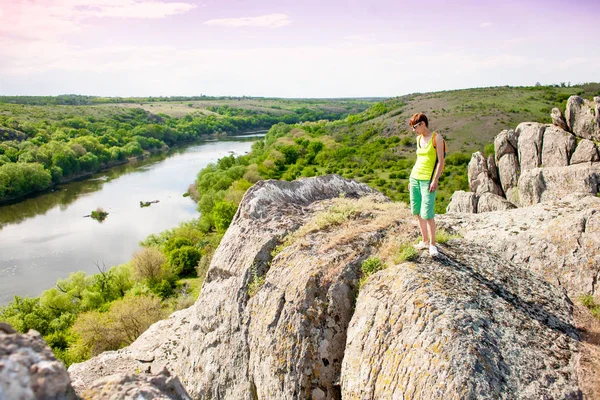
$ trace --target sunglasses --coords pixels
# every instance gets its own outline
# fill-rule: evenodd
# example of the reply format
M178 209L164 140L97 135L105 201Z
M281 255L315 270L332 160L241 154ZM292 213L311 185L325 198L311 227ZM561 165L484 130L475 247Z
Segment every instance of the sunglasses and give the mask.
M423 121L419 122L412 126L412 129L415 130L416 130L416 129L422 122Z

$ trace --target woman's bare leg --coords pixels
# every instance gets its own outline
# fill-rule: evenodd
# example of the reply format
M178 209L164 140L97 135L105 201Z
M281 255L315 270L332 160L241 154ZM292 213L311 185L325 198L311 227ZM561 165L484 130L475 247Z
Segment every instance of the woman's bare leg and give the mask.
M428 243L429 241L429 237L427 229L427 225L428 225L426 220L422 219L420 215L417 215L418 219L423 242Z
M428 229L430 241L430 245L436 246L436 225L435 220L436 219L432 218L428 220L422 220L425 222Z

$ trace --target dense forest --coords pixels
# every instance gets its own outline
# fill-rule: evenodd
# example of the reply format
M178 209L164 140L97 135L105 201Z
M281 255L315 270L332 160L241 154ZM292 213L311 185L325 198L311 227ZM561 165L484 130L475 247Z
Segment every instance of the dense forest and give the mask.
M513 128L521 121L551 122L549 114L552 107L564 108L569 95L576 94L589 98L600 94L600 84L587 84L573 87L557 86L518 88L488 88L410 95L382 101L364 110L333 121L302 117L302 123L279 121L272 126L264 139L255 142L249 154L225 157L199 172L191 194L198 201L199 218L167 231L150 236L141 243L143 249L127 263L107 269L99 267L99 274L88 276L80 272L62 280L37 298L16 297L9 305L0 308L0 320L8 322L21 332L34 328L42 334L57 356L67 364L84 360L102 351L118 349L130 343L149 326L173 310L189 306L195 301L214 252L229 225L246 190L261 179L292 179L334 173L366 183L398 201L408 201L406 186L415 157L415 139L405 123L414 112L423 111L429 115L432 128L443 133L448 142L448 158L440 183L436 212L443 212L454 190L467 189L467 164L473 151L493 152L492 138L503 129ZM131 127L148 132L148 126L176 132L177 127L208 118L201 116L179 119L161 114L162 123L148 123L146 118L158 118L144 111L121 110L122 114L138 116L142 122ZM256 115L228 104L204 105L211 112L231 118L250 118ZM125 138L153 139L169 145L164 136L132 135L126 132ZM79 144L76 135L60 142L74 152L72 146ZM64 128L65 120L53 123L61 125L60 131L89 128ZM87 126L97 123L86 119ZM85 135L99 142L99 137Z
M13 101L0 104L0 202L16 199L32 193L44 190L53 185L155 152L164 151L170 146L203 138L212 135L233 135L254 129L267 129L274 124L282 122L291 124L305 121L332 120L345 117L349 112L365 109L369 103L360 101L346 102L345 107L332 108L299 101L286 104L287 108L269 109L243 108L225 104L210 105L203 108L211 113L191 112L180 118L163 113L152 113L142 108L118 107L91 107L51 106L53 101L63 104L71 104L69 100L86 104L87 98L83 96L60 98L0 98L0 101ZM19 99L42 106L14 104Z

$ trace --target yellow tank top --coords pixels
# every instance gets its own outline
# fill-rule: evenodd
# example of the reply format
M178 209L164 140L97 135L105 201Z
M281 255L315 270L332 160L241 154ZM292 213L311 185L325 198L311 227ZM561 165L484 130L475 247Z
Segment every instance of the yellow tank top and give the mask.
M417 159L410 176L411 178L419 180L431 180L436 159L436 150L433 144L433 136L437 134L433 131L432 136L426 146L421 147L421 134L417 138Z

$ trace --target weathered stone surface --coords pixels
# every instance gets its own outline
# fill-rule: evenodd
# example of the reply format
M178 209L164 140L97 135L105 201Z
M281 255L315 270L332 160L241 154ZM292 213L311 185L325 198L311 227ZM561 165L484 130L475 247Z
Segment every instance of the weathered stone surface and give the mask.
M99 379L83 392L82 396L84 399L105 400L192 400L176 377L171 376L167 370L163 369L159 374L155 375L146 376L138 374L125 375L119 374L113 375Z
M515 146L512 145L509 139L509 136L514 136L514 131L510 130L502 130L494 139L494 148L496 161L499 161L504 155L509 154L514 154L517 152Z
M485 193L480 195L477 207L477 212L480 213L496 211L501 211L516 208L516 206L507 200L503 197L492 193Z
M377 232L366 233L359 243L338 246L324 254L308 248L307 259L296 254L288 260L291 264L297 256L295 264L278 265L278 260L284 261L284 256L272 261L271 253L287 233L295 230L315 212L310 206L314 203L344 194L347 199L371 194L384 201L384 197L367 186L334 175L291 182L260 181L247 192L232 223L213 258L199 299L194 306L180 312L171 323L162 321L154 325L128 348L113 353L113 357L125 359L120 365L129 373L134 372L139 359L153 359L147 366L150 370L165 367L180 378L184 386L193 398L294 398L294 393L302 399L321 390L330 399L336 390L332 377L339 374L345 338L345 324L349 321L356 275L360 261L368 251L370 240L377 240ZM104 359L100 356L71 369L74 381L92 381L111 372L99 367ZM248 292L255 275L267 277L261 291L250 299ZM157 331L161 331L160 337L153 336Z
M166 365L177 366L178 361L185 350L181 345L189 331L190 315L190 309L184 309L171 314L168 319L158 321L147 330L130 346L117 351L107 351L86 362L71 365L68 370L72 380L72 384L77 393L81 393L87 388L91 387L97 379L118 374L125 376L135 373L149 379L155 374L159 374ZM170 372L179 372L178 368L173 367Z
M600 183L600 163L592 163L588 164L577 164L566 167L544 168L539 168L523 172L519 178L518 187L521 207L535 204L540 202L559 199L571 193L579 192L584 193L597 194Z
M546 125L543 134L543 141L541 159L541 163L543 167L555 167L568 166L571 156L575 150L577 143L575 136L564 130L554 125Z
M539 123L523 122L517 126L516 131L518 135L518 150L520 170L523 171L539 167L541 163L542 141L543 133L545 129L545 125Z
M577 300L581 294L590 293L599 296L600 260L600 198L587 194L572 194L562 199L497 213L477 214L448 214L435 216L439 226L456 231L467 241L484 245L506 258L530 269L553 284L564 288L572 299Z
M418 232L417 222L403 205L391 203L368 187L333 175L294 182L260 182L248 191L214 257L197 303L154 325L128 348L102 355L76 367L79 374L91 374L84 379L73 375L73 381L90 381L112 374L115 368L147 378L146 371L159 372L164 368L178 376L192 398L252 399L263 398L393 398L414 393L413 398L580 398L581 353L578 333L573 327L573 311L564 294L533 274L502 258L509 254L501 248L498 253L469 238L440 248L443 255L436 261L422 254L414 263L405 263L372 275L356 301L362 261L373 254L388 260L396 258L399 243L411 243L411 231ZM520 224L528 220L527 208L484 214L447 214L436 217L443 227L464 231L470 215L493 222L521 209ZM574 261L557 258L544 260L558 270ZM489 229L488 242L493 242L497 227L482 222L478 229ZM586 230L593 231L600 224L587 214ZM587 246L587 237L580 236L581 246ZM592 363L588 371L596 371L600 366ZM593 398L598 392L585 390ZM555 211L550 209L548 218L553 218ZM501 239L512 235L500 232ZM527 267L525 259L517 260Z
M481 398L508 399L579 399L580 395L577 372L579 337L573 321L573 305L561 291L535 275L497 256L485 248L460 240L442 250L444 255L439 262L424 256L415 262L397 265L376 273L360 291L355 312L348 330L348 341L342 369L342 399L477 399Z
M507 133L507 137L509 142L517 151L518 153L518 143L520 132L517 131L512 129L509 129Z
M572 96L568 99L565 114L566 122L572 132L577 136L586 139L600 141L600 124L596 121L597 113L594 116L594 111L596 107L596 102L593 103L578 96Z
M468 165L468 178L470 189L473 192L478 194L482 193L491 192L499 195L503 194L499 186L492 178L492 176L488 170L487 161L482 152L477 152L472 154L471 160Z
M577 147L571 157L570 164L575 164L600 161L600 157L596 146L593 141L586 139L581 139Z
M517 156L516 154L506 154L500 159L498 163L499 181L505 194L511 188L517 186L519 175L520 177L520 168Z
M495 161L495 157L493 153L488 156L487 162L488 170L493 181L498 185L499 185L499 180L498 169Z
M51 400L78 399L70 383L69 375L64 365L56 359L52 351L46 344L38 332L31 330L26 334L15 333L6 323L0 330L0 399L46 399Z
M513 204L518 207L522 206L518 189L518 187L514 186L516 187L512 187L505 192L507 201L511 202Z
M570 130L569 129L561 111L557 108L553 108L551 112L551 116L553 125L557 126L566 131Z
M472 192L467 192L460 190L462 191L456 191L452 194L450 202L446 209L447 212L472 213L477 213L478 195Z

